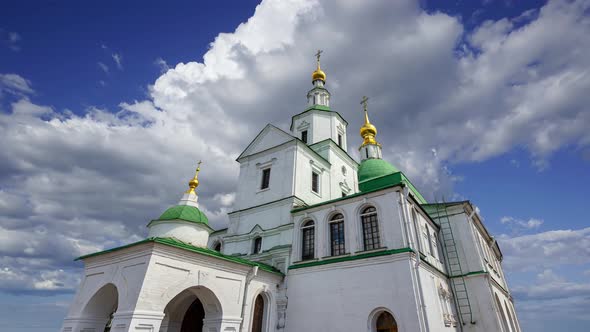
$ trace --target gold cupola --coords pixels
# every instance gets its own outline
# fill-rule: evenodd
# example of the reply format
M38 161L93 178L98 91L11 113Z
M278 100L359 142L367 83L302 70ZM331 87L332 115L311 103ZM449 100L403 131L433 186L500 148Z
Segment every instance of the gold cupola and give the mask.
M321 70L320 63L320 58L321 54L323 51L322 50L318 50L317 54L316 52L317 64L317 68L312 74L312 82L319 80L323 81L325 84L326 79L326 75L325 72Z
M364 96L361 102L363 106L364 110L365 120L364 124L360 127L360 134L363 139L363 144L362 142L361 148L369 144L381 146L375 139L376 133L377 135L377 130L375 126L371 124L369 120L367 107L368 97Z
M200 164L203 162L199 161L198 164L195 175L189 182L189 189L184 193L189 194L196 194L196 192L195 190L198 186L199 185L198 174L200 171Z

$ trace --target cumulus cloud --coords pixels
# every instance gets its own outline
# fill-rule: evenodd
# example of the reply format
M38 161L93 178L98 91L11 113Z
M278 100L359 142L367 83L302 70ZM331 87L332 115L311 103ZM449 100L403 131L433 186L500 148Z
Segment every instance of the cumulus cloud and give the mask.
M159 57L154 61L154 64L159 67L160 71L162 74L169 70L170 68L168 64L163 58Z
M485 160L519 146L527 147L535 160L543 161L562 145L590 143L587 113L590 58L589 19L581 14L589 6L581 2L551 2L524 23L513 19L485 22L472 33L466 32L458 18L441 13L426 13L413 1L376 1L359 3L346 1L266 1L258 6L253 16L231 33L219 33L200 62L179 63L154 80L148 100L122 101L118 110L90 108L75 113L63 112L23 97L0 112L0 138L4 145L0 152L0 226L8 234L28 236L30 246L9 241L0 247L0 256L5 258L6 280L24 278L19 289L72 289L72 279L62 278L61 269L67 273L75 270L70 260L73 256L138 240L146 234L145 224L179 199L198 159L204 159L200 175L200 203L215 228L224 227L233 200L239 165L233 160L268 121L286 129L292 116L303 110L314 64L313 53L319 46L325 50L322 66L328 75L328 87L332 93L332 107L350 121L349 145L353 156L360 139L355 135L363 119L358 98L369 94L371 118L380 130L377 139L384 145L384 157L400 167L429 198L450 192L455 176L449 171L453 163ZM519 237L508 239L502 247L518 255L532 252L533 242ZM547 240L547 252L563 253L556 243ZM30 83L25 80L20 93L31 93ZM108 65L98 65L108 73ZM54 249L55 257L45 256Z
M515 271L534 271L545 268L551 269L561 265L566 265L570 264L579 265L590 263L590 228L585 228L574 230L556 230L527 235L511 237L506 235L502 235L497 239L504 253L504 265L507 269ZM577 253L574 255L570 254L573 252Z

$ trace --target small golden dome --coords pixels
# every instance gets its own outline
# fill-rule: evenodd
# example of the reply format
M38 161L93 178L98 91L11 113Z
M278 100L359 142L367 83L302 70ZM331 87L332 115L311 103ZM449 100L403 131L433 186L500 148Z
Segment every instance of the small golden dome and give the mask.
M365 123L360 129L360 133L361 137L366 137L364 136L369 135L376 136L377 132L377 130L375 126L373 124L369 123Z
M189 189L185 192L188 194L192 193L195 194L196 194L195 190L198 185L199 185L198 174L200 170L200 167L201 161L199 161L198 164L195 175L189 182Z
M375 138L377 131L376 127L372 124L371 124L369 120L367 108L368 98L364 96L361 103L363 105L364 111L365 120L364 124L360 127L360 134L363 139L362 147L369 144L379 145Z
M312 74L312 82L319 79L325 82L326 80L326 76L325 72L320 69L319 66L318 67Z

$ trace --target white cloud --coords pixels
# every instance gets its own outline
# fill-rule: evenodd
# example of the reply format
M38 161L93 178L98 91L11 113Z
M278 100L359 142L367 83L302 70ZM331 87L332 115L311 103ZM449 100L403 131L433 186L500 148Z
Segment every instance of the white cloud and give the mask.
M533 218L527 219L529 220L524 220L508 216L505 216L500 219L500 223L507 225L515 231L517 232L523 230L530 230L535 229L541 226L545 222L539 219Z
M7 92L12 94L21 95L32 94L34 91L31 86L31 82L20 76L16 74L0 74L0 98L3 92Z
M0 28L0 43L5 44L10 50L15 51L15 52L20 51L21 47L20 47L19 43L22 39L21 35L19 33L11 31L5 31L4 29Z
M121 55L117 53L113 53L112 56L113 59L116 64L116 65L119 70L123 70L122 59L122 55Z
M535 234L512 237L505 235L498 237L498 241L504 253L504 265L508 270L515 271L537 271L541 269L553 269L559 266L572 264L579 265L590 263L590 228L584 228L575 230L555 230Z
M163 58L159 57L154 61L154 64L158 66L160 69L160 71L162 74L168 71L170 68L168 64Z
M102 62L98 62L97 64L99 67L103 72L108 74L109 72L109 67L105 64Z

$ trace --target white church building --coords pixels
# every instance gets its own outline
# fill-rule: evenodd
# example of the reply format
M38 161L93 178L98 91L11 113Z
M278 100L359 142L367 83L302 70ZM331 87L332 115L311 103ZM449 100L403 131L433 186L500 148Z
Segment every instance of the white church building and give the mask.
M81 257L84 264L84 275L62 327L61 332L147 331L156 332L271 332L337 331L400 332L459 331L520 332L519 323L501 265L502 253L471 202L428 203L405 175L383 158L376 127L370 123L367 111L367 98L363 98L364 123L360 130L360 163L348 154L347 121L330 107L330 94L326 87L326 75L320 68L318 51L316 69L312 75L313 88L307 93L307 107L292 117L289 133L268 123L237 158L240 168L236 199L227 229L212 230L205 214L198 209L198 170L179 202L148 224L149 234L145 240Z

